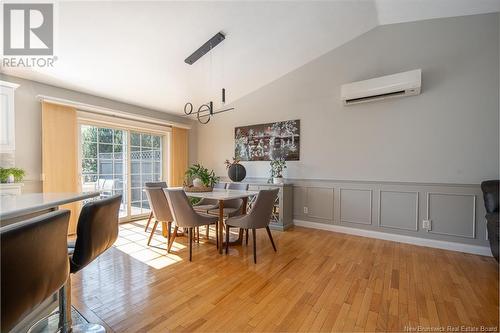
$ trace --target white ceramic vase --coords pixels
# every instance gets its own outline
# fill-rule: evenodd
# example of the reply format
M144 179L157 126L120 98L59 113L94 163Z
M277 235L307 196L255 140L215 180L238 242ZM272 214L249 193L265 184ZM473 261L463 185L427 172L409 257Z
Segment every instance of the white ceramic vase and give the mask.
M284 178L282 177L273 177L273 184L283 184L284 182Z
M196 187L200 187L204 186L202 181L198 178L194 178L196 179L193 179L193 186Z
M13 183L15 182L15 178L13 174L9 174L7 178L7 183Z

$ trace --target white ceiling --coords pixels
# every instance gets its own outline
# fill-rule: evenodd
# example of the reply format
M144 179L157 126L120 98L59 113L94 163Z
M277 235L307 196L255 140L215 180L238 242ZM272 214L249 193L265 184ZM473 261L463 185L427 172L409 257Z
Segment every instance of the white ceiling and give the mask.
M369 30L379 25L441 17L456 16L500 11L500 0L347 0L343 1L245 2L228 1L176 2L58 2L56 12L56 54L58 58L54 68L15 70L8 68L1 68L5 73L167 112L182 113L184 104L189 101L196 105L209 100L220 101L220 88L226 87L229 102L236 100ZM218 31L226 33L226 40L192 66L185 64L183 60Z

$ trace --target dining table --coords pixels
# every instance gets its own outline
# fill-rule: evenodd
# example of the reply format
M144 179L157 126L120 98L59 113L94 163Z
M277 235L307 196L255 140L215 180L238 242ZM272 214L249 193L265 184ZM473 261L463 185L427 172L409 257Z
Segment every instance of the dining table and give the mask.
M185 191L186 195L189 197L204 199L202 198L217 200L219 208L218 221L218 250L221 255L224 246L223 235L224 228L223 224L224 216L224 202L228 200L239 199L243 199L241 215L246 214L248 199L254 197L258 194L258 191L240 190L214 189L210 192L195 192ZM235 241L231 242L231 244L241 244L243 236L243 230L240 229L238 239Z

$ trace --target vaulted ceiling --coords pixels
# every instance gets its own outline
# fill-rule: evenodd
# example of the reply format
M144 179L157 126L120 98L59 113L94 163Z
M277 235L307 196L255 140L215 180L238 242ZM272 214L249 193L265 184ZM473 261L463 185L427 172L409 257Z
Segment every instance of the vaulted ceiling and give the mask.
M220 89L225 86L229 102L236 100L369 30L379 25L443 17L466 15L500 11L500 0L346 0L342 1L244 2L233 1L125 2L58 2L56 8L55 52L57 60L53 68L22 69L2 68L5 73L166 112L181 113L187 100L199 105L209 100L220 101ZM211 52L192 65L185 64L184 59L220 30L227 38Z

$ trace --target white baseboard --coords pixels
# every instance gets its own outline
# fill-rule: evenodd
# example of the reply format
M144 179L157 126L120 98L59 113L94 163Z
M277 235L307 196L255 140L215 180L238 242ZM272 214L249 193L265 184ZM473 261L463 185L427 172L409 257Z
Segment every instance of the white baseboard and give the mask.
M386 240L410 244L430 247L473 254L487 256L491 257L492 255L489 247L459 243L437 240L402 235L370 230L360 229L336 225L319 223L312 222L294 219L294 225L304 227L324 230L348 234L366 237Z

